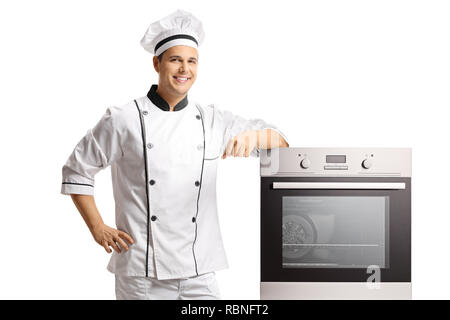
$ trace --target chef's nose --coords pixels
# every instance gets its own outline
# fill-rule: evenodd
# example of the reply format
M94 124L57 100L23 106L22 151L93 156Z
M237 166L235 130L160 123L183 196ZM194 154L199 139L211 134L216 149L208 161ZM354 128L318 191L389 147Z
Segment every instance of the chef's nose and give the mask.
M179 70L181 71L179 72L184 72L186 71L188 66L186 61L183 61L181 65Z

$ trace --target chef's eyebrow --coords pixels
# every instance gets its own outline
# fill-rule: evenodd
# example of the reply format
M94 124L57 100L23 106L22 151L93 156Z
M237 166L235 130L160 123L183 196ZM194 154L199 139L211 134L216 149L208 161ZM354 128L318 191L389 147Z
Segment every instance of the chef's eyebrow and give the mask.
M169 59L176 58L183 58L180 56L170 56ZM190 59L197 60L197 58L193 57L188 58Z

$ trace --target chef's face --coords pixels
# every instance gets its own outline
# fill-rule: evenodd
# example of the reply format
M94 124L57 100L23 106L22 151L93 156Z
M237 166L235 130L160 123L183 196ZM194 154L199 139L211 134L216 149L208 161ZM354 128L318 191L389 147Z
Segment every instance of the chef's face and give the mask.
M177 96L185 96L195 81L196 79L198 59L198 54L197 49L187 46L174 46L166 50L163 55L160 62L157 56L152 57L155 70L159 73L159 81L158 88L163 90L168 93Z

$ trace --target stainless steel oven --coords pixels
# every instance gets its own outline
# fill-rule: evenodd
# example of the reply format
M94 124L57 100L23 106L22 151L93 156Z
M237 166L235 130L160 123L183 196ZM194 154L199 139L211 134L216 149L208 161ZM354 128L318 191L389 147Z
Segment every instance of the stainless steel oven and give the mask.
M281 148L265 151L261 156L261 299L411 299L411 150L391 148Z

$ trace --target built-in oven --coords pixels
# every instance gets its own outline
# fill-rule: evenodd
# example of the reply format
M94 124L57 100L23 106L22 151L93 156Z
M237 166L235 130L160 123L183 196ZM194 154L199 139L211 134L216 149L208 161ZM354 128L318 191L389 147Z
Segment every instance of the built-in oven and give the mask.
M411 299L411 149L390 148L281 148L266 151L261 154L261 299Z

